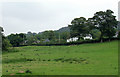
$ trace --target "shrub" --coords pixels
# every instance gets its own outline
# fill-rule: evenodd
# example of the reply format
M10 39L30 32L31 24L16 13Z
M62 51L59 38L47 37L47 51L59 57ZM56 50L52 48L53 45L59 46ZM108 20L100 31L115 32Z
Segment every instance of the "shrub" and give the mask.
M13 45L11 45L9 40L3 36L2 41L2 50L4 51L8 50L8 48L12 46Z

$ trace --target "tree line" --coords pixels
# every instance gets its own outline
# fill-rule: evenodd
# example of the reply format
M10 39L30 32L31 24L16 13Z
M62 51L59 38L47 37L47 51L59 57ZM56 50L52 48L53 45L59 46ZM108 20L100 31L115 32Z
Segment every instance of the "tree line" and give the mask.
M3 46L2 46L4 50L8 48L10 46L14 46L12 47L23 45L41 44L53 44L62 43L66 43L66 41L67 39L77 37L79 42L84 40L83 37L90 35L94 38L92 39L99 40L97 39L101 40L102 43L104 38L108 38L109 40L110 41L113 37L119 33L118 28L118 21L116 20L116 16L112 15L114 14L114 12L110 10L105 10L107 11L100 11L95 13L93 17L87 19L84 17L76 18L71 21L71 25L70 23L67 28L60 30L62 31L58 31L48 30L43 32L35 33L29 32L25 34L26 33L12 34L11 34L5 37L3 33L2 32L2 37L3 41L2 42Z
M79 37L79 39L81 39L88 34L92 34L94 38L94 35L93 34L95 29L99 31L100 33L100 38L102 43L102 39L106 37L107 38L109 38L109 41L114 35L115 37L115 35L117 31L118 26L116 25L118 25L118 21L116 20L116 16L113 15L114 12L110 10L105 10L107 11L102 11L96 12L92 18L88 18L88 20L85 18L84 17L76 18L70 23L72 24L68 26L71 28L71 33L72 37Z

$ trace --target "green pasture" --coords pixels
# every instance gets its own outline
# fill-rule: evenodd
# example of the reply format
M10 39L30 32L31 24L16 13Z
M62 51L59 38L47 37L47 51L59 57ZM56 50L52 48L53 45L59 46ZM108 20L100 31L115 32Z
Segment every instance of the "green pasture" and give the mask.
M65 46L30 46L18 47L14 48L12 52L4 52L2 55L2 61L3 59L2 66L2 74L5 75L117 75L118 73L118 41L113 41L111 42L98 43L88 44L75 45Z

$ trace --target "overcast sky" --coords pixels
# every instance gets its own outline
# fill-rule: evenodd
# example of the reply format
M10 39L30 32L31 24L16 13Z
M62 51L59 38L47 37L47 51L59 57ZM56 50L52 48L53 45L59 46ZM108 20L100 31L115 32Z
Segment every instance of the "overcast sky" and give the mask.
M68 26L74 18L82 17L89 18L93 16L95 12L101 11L105 11L108 9L112 9L110 10L114 11L114 15L118 17L118 1L120 0L38 0L28 0L30 1L24 0L15 0L19 2L11 1L9 0L9 2L6 0L4 0L0 5L2 10L0 10L0 16L2 16L2 19L0 18L0 25L4 28L5 32L4 31L5 35L7 35L13 33L26 33L29 31L38 33L39 32L47 30L56 30L62 27Z

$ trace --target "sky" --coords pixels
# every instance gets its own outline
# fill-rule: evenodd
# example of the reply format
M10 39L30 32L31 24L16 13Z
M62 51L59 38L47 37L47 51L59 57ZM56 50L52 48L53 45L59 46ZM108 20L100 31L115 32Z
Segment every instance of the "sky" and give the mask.
M117 16L116 19L118 19L118 5L119 0L2 0L0 3L0 27L1 25L4 29L4 34L7 35L11 34L12 33L26 33L29 31L38 33L46 30L58 30L59 28L68 26L74 18L85 17L85 18L89 18L93 17L94 13L98 12L99 11L105 11L108 9L112 9L110 10L114 11L114 15Z

